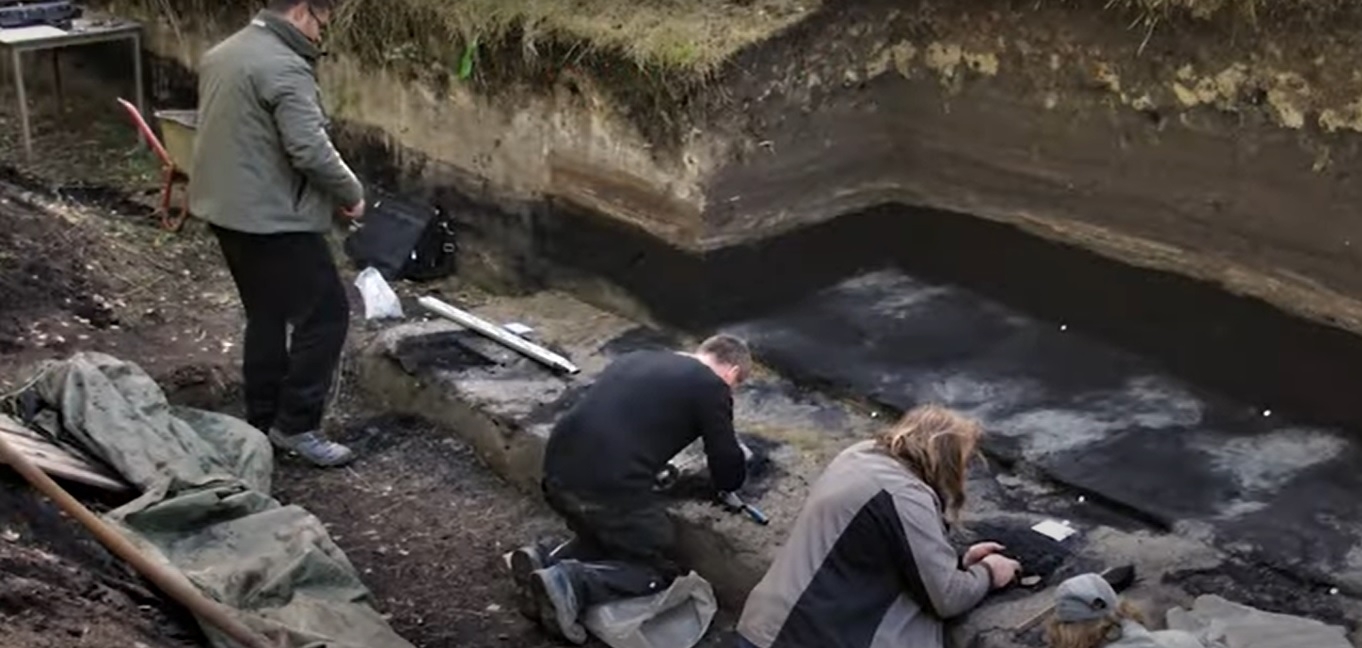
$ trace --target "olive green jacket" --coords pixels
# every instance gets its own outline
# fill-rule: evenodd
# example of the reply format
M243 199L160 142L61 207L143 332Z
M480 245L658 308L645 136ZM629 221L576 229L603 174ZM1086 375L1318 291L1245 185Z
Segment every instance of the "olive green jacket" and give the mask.
M248 233L327 232L338 209L356 205L365 195L362 185L334 147L326 131L327 124L313 67L321 52L301 32L277 14L262 10L251 23L204 54L199 66L200 99L195 149L189 175L190 212L220 227Z

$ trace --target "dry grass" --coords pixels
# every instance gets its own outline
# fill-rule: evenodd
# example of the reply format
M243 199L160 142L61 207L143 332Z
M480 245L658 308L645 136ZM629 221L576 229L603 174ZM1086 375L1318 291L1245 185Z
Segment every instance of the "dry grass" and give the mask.
M609 51L646 68L706 75L739 49L769 37L819 8L824 0L347 0L332 32L335 45L376 61L420 60L458 67L471 44L486 46L478 51L507 51L506 44L528 57L535 57L546 44L569 44L585 51ZM142 13L169 15L182 24L197 16L212 15L260 4L241 0L111 0L137 5Z
M1072 2L1101 1L1108 7L1128 8L1138 11L1148 20L1161 20L1180 15L1188 15L1194 18L1203 19L1230 17L1245 19L1255 23L1262 19L1290 18L1317 22L1342 13L1356 10L1359 4L1353 0L1068 0Z
M372 62L433 67L457 73L470 64L491 63L501 68L514 67L516 60L486 61L487 57L535 59L548 51L557 56L567 53L576 60L603 52L646 69L702 79L740 49L769 38L821 8L826 0L346 0L333 34L333 45ZM1175 18L1234 18L1254 23L1285 18L1321 22L1348 11L1362 11L1362 3L1354 0L1036 0L1127 12L1149 29ZM260 6L259 0L103 0L103 4L132 5L141 13L167 15L181 25L200 17L242 14Z

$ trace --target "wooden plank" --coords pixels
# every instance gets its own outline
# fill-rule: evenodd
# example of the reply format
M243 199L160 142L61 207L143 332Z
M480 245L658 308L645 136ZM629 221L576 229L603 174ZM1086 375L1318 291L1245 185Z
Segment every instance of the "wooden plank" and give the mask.
M22 425L7 417L0 416L0 434L5 434L17 443L27 442L45 448L50 448L72 458L77 463L88 464L92 467L100 465L86 453L77 448L66 447L55 442L40 431Z
M27 454L39 453L53 460L69 464L74 467L107 474L108 470L103 470L100 466L82 457L75 455L56 445L43 440L13 434L4 429L0 429L0 436L2 436L13 445L24 450Z
M5 425L0 427L0 435L18 451L22 453L34 464L49 474L72 481L116 492L131 490L129 486L119 478L103 468L91 464L44 439L26 434L27 430Z

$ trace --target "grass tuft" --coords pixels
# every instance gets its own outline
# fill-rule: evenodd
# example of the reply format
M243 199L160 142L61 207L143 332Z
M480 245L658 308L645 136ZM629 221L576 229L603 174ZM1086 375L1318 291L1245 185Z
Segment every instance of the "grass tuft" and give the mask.
M332 32L333 45L371 62L420 61L448 65L457 70L468 46L473 43L500 51L510 48L528 57L535 57L546 43L575 43L586 49L610 51L639 66L700 77L710 74L728 57L748 45L764 40L819 8L824 0L346 0ZM172 16L181 22L192 16L219 16L227 12L245 13L261 4L247 0L112 0L139 5L142 12Z

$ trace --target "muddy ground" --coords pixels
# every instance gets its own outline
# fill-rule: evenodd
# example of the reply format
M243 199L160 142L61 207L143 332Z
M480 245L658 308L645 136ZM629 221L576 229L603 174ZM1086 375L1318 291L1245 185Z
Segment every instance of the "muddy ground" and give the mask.
M22 384L33 363L82 351L102 351L139 363L158 379L174 401L239 414L239 336L242 320L235 292L208 231L192 222L178 235L160 230L148 206L155 198L154 164L118 113L97 108L85 113L68 111L60 122L41 110L35 116L39 150L54 153L26 166L16 153L13 117L0 111L0 393ZM391 417L367 407L344 377L335 393L331 433L358 449L360 459L343 470L322 471L282 457L276 470L276 497L316 513L357 568L395 630L419 647L506 646L537 648L557 645L516 612L510 584L501 571L501 555L513 546L544 532L562 532L552 514L493 475L451 434L417 420ZM110 647L175 648L206 645L198 628L183 610L165 600L11 472L0 467L0 646L32 648ZM121 504L99 493L75 490L92 508L103 511ZM359 319L360 301L352 294L356 317L349 344L360 345L369 333ZM10 108L13 99L0 93L0 106Z

